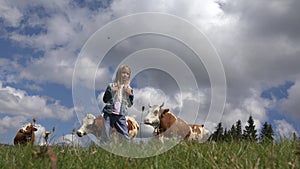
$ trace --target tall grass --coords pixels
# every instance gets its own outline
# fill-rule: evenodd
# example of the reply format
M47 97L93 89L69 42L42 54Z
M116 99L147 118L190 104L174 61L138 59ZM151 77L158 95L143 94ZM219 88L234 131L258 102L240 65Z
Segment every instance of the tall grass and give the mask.
M233 142L207 143L201 144L194 142L182 142L163 154L146 158L131 158L119 156L108 152L97 146L91 146L87 148L67 147L57 146L53 147L57 159L57 168L66 169L72 168L77 169L96 169L103 168L107 169L112 168L137 168L141 169L156 168L231 168L271 168L278 169L293 168L297 169L300 168L300 152L299 141L283 140L278 143L261 144L249 142ZM47 156L35 153L41 151L42 147L30 146L0 146L0 168L7 169L12 168L16 169L37 168L51 168L50 160Z

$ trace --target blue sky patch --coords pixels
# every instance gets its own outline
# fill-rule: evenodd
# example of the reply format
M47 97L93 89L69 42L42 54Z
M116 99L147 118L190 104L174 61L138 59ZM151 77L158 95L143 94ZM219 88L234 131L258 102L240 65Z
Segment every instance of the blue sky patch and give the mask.
M38 58L43 56L44 52L40 51L37 51L31 48L25 47L23 46L25 45L21 45L17 42L12 41L7 39L0 38L0 44L1 48L5 49L6 50L1 50L1 55L0 57L3 58L13 59L12 55L13 56L19 55L22 56L22 59L19 61L23 60L27 60L31 57ZM21 62L21 64L25 64L25 62ZM28 57L29 55L30 57Z
M261 93L261 97L264 98L271 100L275 99L274 98L278 100L285 98L286 100L288 97L288 89L290 89L295 83L290 81L286 81L285 84L277 86L278 87L272 87L266 90Z
M111 0L105 0L91 1L75 0L71 3L73 4L80 7L81 8L87 8L91 10L92 11L99 10L103 9L108 8L113 1Z

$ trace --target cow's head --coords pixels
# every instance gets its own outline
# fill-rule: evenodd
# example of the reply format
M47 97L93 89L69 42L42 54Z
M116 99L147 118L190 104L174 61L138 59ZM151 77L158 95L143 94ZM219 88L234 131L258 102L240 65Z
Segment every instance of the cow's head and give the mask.
M31 123L29 123L27 124L20 129L20 132L25 134L26 135L30 135L35 131L37 131L37 128Z
M196 125L192 124L191 126L190 124L191 134L190 139L193 140L197 140L201 143L206 142L209 137L210 133L208 129L203 126L205 125Z
M96 118L93 114L88 114L83 118L82 123L82 127L81 125L80 129L77 130L77 134L80 138L81 137L87 134L88 133L90 133L90 129L92 125L93 125Z
M208 140L208 139L210 135L210 133L208 129L203 126L205 125L202 125L202 128L200 128L202 134L202 138L201 138L203 142L207 140Z
M162 108L164 104L163 102L162 105L156 105L150 106L149 104L149 108L147 113L144 119L144 123L150 125L154 127L158 127L160 124L160 120L161 118L165 113L169 112L169 109L164 109Z

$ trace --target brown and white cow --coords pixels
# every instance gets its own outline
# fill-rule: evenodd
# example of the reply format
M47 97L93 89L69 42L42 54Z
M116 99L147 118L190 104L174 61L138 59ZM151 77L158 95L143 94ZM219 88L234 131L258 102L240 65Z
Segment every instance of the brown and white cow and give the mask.
M33 144L35 139L35 135L34 132L38 130L37 129L32 123L29 123L27 124L20 129L19 130L16 135L14 139L14 145L20 144L23 145L29 144Z
M194 140L199 142L200 143L206 142L209 136L209 131L203 126L205 125L192 124L188 124L184 121L181 119L177 117L167 109L162 108L164 104L161 105L158 105L150 106L147 114L144 120L144 123L150 125L154 127L154 131L153 132L155 136L160 136L175 137L180 137L181 139L188 140Z
M159 140L160 139L164 138L162 137L179 139L181 140L184 139L188 139L191 133L189 125L183 120L177 117L171 112L167 109L163 109L162 106L163 108L164 103L161 105L156 105L150 106L149 104L149 109L144 119L144 124L150 125L154 127L154 134L159 136Z
M88 114L83 118L82 122L82 126L77 130L77 134L80 138L81 137L89 133L95 135L99 140L104 126L103 125L103 117L104 116L100 115L96 117L92 114ZM132 140L133 139L137 136L139 129L139 125L135 119L131 117L126 116L128 130L129 136ZM116 130L117 129L113 128L113 132L116 132Z
M194 140L200 142L198 143L202 143L208 140L209 136L209 130L204 127L204 125L193 124L189 124L189 125L191 132L190 136L189 136L188 140Z

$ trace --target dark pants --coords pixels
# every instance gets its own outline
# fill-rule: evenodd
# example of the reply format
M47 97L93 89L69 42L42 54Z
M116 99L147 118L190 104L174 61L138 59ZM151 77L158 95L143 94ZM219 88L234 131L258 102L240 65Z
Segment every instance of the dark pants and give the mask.
M119 133L123 136L124 136L126 140L129 140L128 127L127 129L126 119L124 115L117 115L104 113L104 117L103 115L104 121L103 119L104 125L104 130L103 128L102 136L101 140L103 141L107 141L108 137L109 138L112 131L112 128L115 127L118 133Z

